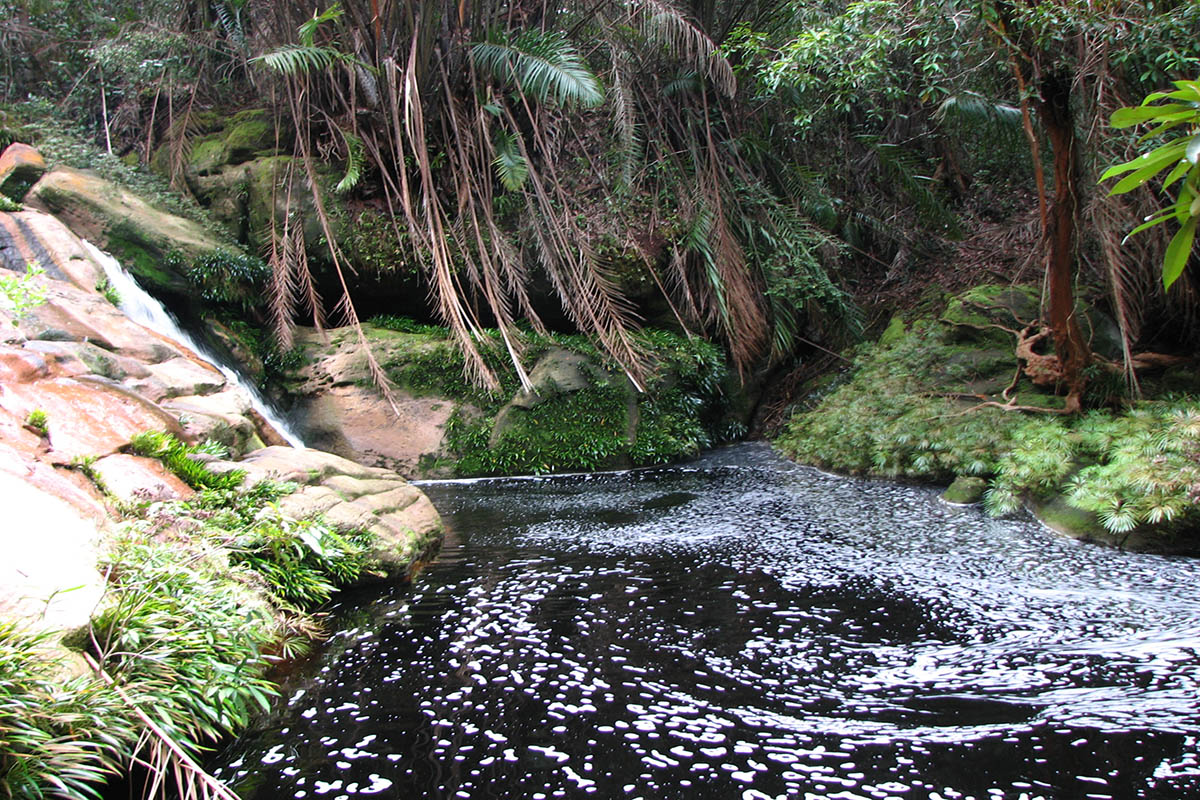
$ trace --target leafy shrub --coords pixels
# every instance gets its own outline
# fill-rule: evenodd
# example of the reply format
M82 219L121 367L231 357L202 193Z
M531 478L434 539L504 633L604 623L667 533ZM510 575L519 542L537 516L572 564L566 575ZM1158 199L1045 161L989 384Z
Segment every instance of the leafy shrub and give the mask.
M253 256L223 250L215 250L191 260L177 251L170 252L163 259L164 266L182 275L199 290L202 298L213 304L243 311L249 311L261 305L262 289L270 274L270 269L263 260Z
M37 279L44 275L45 270L32 262L27 265L25 276L16 276L0 274L0 303L10 309L13 314L13 324L18 325L31 311L44 303L46 298L46 289Z
M96 680L85 676L65 680L48 678L61 670L61 664L48 652L49 634L24 632L8 622L0 622L0 743L0 796L28 798L64 797L98 797L95 787L108 775L114 773L138 734L112 692Z
M234 489L239 486L245 475L244 471L238 470L218 474L211 471L201 462L190 458L192 454L203 453L221 456L226 454L223 446L216 442L208 442L195 446L189 446L182 443L169 433L150 431L131 436L129 446L135 455L160 459L170 471L193 488Z
M41 409L33 409L26 418L25 424L36 431L40 436L45 437L48 435L48 422L49 420L47 412Z
M353 583L369 566L368 554L373 535L362 531L339 533L319 519L291 520L281 514L276 506L268 504L259 509L251 523L236 535L231 545L231 562L249 566L266 579L274 595L286 604L293 604L302 609L311 609L329 600L336 588Z

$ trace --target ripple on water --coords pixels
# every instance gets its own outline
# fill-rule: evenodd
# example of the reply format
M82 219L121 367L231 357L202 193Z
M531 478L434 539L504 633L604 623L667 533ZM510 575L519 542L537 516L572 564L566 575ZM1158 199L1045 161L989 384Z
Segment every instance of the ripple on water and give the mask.
M1194 593L1200 566L1189 560L1123 554L1064 540L1028 523L989 520L973 510L945 507L932 490L834 477L779 461L763 447L724 450L688 467L604 475L427 485L458 542L412 586L364 598L337 611L341 629L309 671L292 677L285 701L238 740L215 766L249 800L281 797L596 798L959 798L1190 797L1200 786L1200 612Z

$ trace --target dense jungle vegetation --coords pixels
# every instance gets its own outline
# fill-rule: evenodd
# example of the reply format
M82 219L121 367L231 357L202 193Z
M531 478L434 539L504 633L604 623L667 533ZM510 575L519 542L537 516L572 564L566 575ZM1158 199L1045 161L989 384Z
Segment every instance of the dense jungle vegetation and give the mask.
M1200 210L1200 6L1191 0L819 0L648 0L275 3L264 0L0 0L0 144L27 140L58 162L88 167L154 192L173 210L204 220L247 252L231 260L188 265L200 299L269 334L264 350L285 361L295 324L340 325L395 312L446 327L459 348L464 377L483 392L529 385L524 345L550 333L583 334L640 389L657 386L643 326L715 343L744 382L763 391L756 423L799 459L847 471L947 481L962 475L989 481L988 507L1002 514L1028 496L1064 495L1114 533L1164 522L1193 525L1200 484L1193 356L1200 337L1194 236ZM254 621L237 617L238 598L210 581L231 566L179 565L152 544L131 539L112 556L122 600L104 648L131 654L207 592L222 601L206 611L226 638L196 644L228 683L163 702L160 722L175 732L188 756L266 702L265 652L311 622L305 613L360 565L361 543L288 527L258 512L287 486L245 498L201 475L202 498L175 516L226 517L271 601ZM0 760L0 794L83 797L135 747L140 721L90 700L95 683L48 684L36 674L25 635L0 627L0 734L11 751ZM140 686L155 703L206 664L164 655ZM389 392L386 365L371 362L381 389ZM995 299L1009 287L1024 287L1020 302ZM147 443L166 460L180 443Z

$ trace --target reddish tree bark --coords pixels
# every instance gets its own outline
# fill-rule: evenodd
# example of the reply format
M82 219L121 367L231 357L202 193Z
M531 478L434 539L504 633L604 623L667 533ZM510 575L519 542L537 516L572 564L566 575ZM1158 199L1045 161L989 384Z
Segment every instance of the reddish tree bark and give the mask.
M1075 171L1075 129L1070 107L1070 79L1061 75L1043 76L1037 108L1052 148L1054 197L1048 216L1048 225L1044 233L1048 303L1047 316L1067 395L1067 411L1079 411L1086 380L1084 369L1093 359L1076 317L1073 288L1077 210Z

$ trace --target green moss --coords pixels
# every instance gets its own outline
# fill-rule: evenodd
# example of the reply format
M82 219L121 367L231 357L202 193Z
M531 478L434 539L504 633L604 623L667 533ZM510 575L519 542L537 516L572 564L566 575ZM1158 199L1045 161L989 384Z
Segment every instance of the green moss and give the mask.
M979 477L967 476L958 476L942 495L942 500L955 505L973 505L982 501L987 485L987 481Z
M905 334L907 330L904 320L900 315L893 316L885 330L880 336L877 344L881 347L889 347L897 343Z
M219 135L212 135L193 143L188 160L188 167L194 173L203 175L215 172L229 162L229 149L225 143Z
M943 324L917 323L893 344L863 351L842 384L806 410L795 414L776 446L796 460L847 473L900 477L947 483L962 475L989 481L984 504L996 515L1014 511L1031 497L1047 504L1059 497L1074 510L1086 512L1108 532L1118 534L1148 525L1162 532L1194 529L1200 525L1200 403L1194 398L1142 402L1127 410L1097 409L1076 417L998 408L1003 398L990 405L961 394L962 381L977 387L986 373L1010 374L1015 365L999 351L963 349ZM1064 407L1063 398L1039 392L1022 380L1013 405L1057 411Z
M246 159L258 152L272 150L275 144L275 132L274 127L266 111L255 109L250 109L235 114L226 127L223 134L224 143L233 164Z

